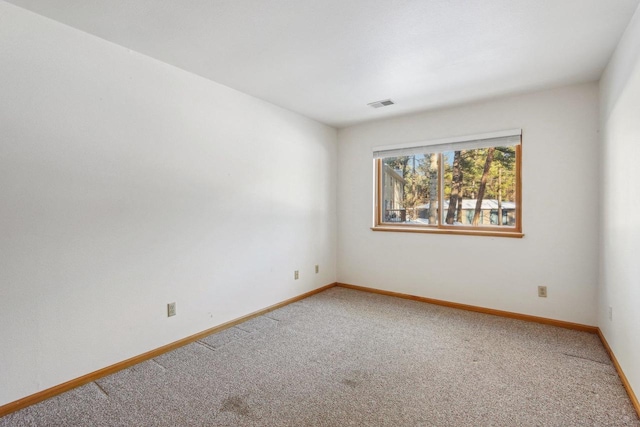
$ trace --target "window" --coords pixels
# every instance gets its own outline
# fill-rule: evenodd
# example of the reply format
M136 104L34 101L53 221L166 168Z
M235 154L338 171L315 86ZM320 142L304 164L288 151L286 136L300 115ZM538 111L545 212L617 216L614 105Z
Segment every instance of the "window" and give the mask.
M453 138L395 146L377 147L374 151L377 183L376 187L375 220L373 231L401 231L522 237L521 216L521 131L518 129L474 136Z

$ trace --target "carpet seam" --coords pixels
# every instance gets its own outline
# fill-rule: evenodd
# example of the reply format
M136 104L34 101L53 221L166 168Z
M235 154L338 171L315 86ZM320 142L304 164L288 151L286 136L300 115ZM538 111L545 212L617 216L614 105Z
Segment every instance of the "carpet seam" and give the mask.
M194 342L207 336L235 326L252 318L260 316L277 309L304 299L334 287L338 284L334 282L304 293L248 314L170 343L97 370L37 392L0 406L0 418L22 409L33 405L65 392L89 383L147 360L152 359L160 355Z
M97 387L105 396L109 397L109 393L96 381L93 381L93 382Z
M533 323L540 323L563 328L577 330L592 333L598 336L608 355L618 376L619 377L639 420L640 420L640 403L633 389L627 379L613 352L599 327L579 324L534 316L485 308L477 306L455 303L384 290L337 282L335 286L353 290L417 301L423 303L437 305L457 309L525 321ZM546 320L551 323L545 323Z

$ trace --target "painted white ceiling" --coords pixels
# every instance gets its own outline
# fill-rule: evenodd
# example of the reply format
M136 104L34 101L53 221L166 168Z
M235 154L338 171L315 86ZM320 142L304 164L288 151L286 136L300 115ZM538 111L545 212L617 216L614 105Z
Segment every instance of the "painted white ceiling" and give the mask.
M640 0L9 0L9 2L136 51L336 127L342 127L369 120L508 94L598 79ZM378 109L367 107L368 102L392 98L396 105Z

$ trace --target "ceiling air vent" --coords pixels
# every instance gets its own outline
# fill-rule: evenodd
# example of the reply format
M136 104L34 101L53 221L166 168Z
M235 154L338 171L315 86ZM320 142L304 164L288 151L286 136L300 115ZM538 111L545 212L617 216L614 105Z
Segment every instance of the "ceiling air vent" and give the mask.
M391 100L389 99L385 99L387 100L383 100L374 102L367 104L368 105L374 108L379 108L388 106L396 104Z

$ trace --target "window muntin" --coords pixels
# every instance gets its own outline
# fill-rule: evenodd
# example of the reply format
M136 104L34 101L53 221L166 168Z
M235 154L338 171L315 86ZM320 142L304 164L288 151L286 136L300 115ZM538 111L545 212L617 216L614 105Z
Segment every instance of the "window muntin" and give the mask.
M522 236L521 229L520 159L521 155L520 134L516 140L513 135L506 138L478 138L477 142L465 141L458 143L438 144L381 150L375 151L378 184L376 198L377 204L374 230L436 232Z

